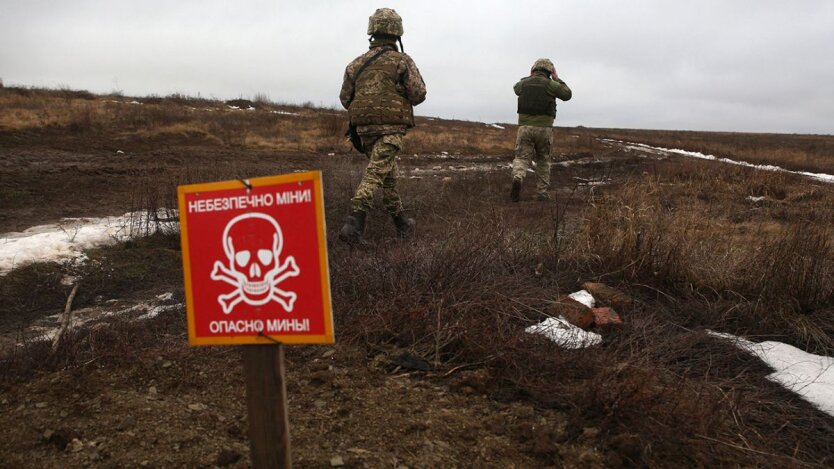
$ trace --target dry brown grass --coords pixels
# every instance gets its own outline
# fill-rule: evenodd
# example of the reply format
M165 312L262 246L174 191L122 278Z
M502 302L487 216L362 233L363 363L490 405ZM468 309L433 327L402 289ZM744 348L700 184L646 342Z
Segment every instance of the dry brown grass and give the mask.
M490 379L484 391L497 400L522 400L539 407L560 408L571 416L568 434L545 434L544 439L555 445L586 438L607 455L607 465L633 467L832 466L834 420L762 376L770 372L758 360L704 333L705 328L789 342L812 352L834 354L834 188L793 176L681 159L635 165L628 155L612 152L597 141L598 137L630 139L655 145L713 152L708 134L557 129L555 151L570 158L611 153L612 164L585 169L583 175L611 175L613 184L563 195L550 205L506 202L507 173L464 173L443 184L432 178L402 180L402 189L409 210L420 220L417 239L406 244L394 240L391 222L375 211L369 218L370 250L353 252L341 244L330 244L332 284L339 340L365 345L370 353L408 350L441 370L424 378L443 381L443 374L459 367L480 367ZM195 110L181 97L152 99L142 106L33 93L31 103L2 91L0 102L17 103L2 118L25 113L33 127L60 126L62 132L169 142L175 138L189 144L302 152L348 152L342 136L343 112L286 107L298 116L261 111ZM549 305L559 294L576 291L585 280L600 280L633 294L637 306L623 312L625 327L606 333L602 347L567 351L542 338L524 333L524 328L544 318ZM148 326L118 325L108 331L109 340L89 344L80 330L56 357L45 346L16 351L0 360L3 385L11 385L39 370L72 367L99 356L114 366L135 354L160 346L153 333L185 340L181 315L161 317ZM511 156L515 128L498 129L478 123L422 119L407 139L406 153L469 153ZM134 294L142 277L177 283L176 239L163 237L108 252L121 267L114 278L94 269L84 273L96 293ZM132 209L171 207L176 183L252 176L253 169L230 158L225 165L184 165L179 173L138 180ZM24 269L0 282L13 311L62 306L56 265ZM327 224L333 237L362 168L361 158L310 162L325 172ZM717 134L738 156L764 149L804 152L812 164L821 164L823 137L761 137ZM538 454L542 466L562 464L558 452ZM140 260L149 253L165 275L155 275ZM30 299L32 282L43 283L45 295ZM598 436L583 435L582 428L600 429ZM748 195L767 197L758 203L747 200ZM538 263L545 267L540 277L534 273ZM571 177L557 179L563 187Z
M759 164L773 164L789 169L834 174L834 136L830 135L764 134L735 133L731 132L693 132L650 130L597 129L588 132L604 134L609 138L617 139L667 148L701 152L719 157Z

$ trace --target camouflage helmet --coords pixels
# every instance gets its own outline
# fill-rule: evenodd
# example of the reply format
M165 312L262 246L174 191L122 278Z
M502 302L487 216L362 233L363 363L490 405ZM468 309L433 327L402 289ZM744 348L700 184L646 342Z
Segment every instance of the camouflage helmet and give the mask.
M546 58L541 58L536 60L533 65L531 69L531 73L537 70L543 71L547 73L551 73L554 67L552 61Z
M395 36L399 37L403 35L403 29L402 18L397 14L395 10L387 8L379 8L369 18L367 34L370 35L383 34Z

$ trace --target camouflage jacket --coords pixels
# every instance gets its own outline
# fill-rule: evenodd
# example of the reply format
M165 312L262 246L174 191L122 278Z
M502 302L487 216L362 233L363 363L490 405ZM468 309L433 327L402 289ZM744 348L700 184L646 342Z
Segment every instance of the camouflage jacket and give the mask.
M551 127L555 119L552 115L544 115L519 114L518 125L524 126ZM554 100L557 98L564 101L570 100L572 96L572 92L565 82L558 78L549 82L547 92ZM514 85L514 91L517 96L521 95L522 84L531 77L524 77ZM542 77L546 78L550 75L540 71L536 71L530 76Z
M340 99L343 106L348 110L356 95L356 72L368 59L379 51L379 47L393 47L392 51L385 53L376 59L374 66L388 67L396 70L397 81L394 85L398 94L412 107L423 102L426 96L426 88L422 77L415 63L407 54L397 51L394 42L389 43L376 43L372 45L369 51L353 60L346 68L340 95ZM405 133L409 125L397 123L395 124L363 125L357 126L357 132L361 135L381 135L399 133Z

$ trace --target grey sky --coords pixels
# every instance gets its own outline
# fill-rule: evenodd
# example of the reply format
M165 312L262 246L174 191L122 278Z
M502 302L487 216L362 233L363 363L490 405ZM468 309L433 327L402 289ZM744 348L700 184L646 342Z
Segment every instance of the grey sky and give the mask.
M181 93L226 99L263 93L278 101L336 106L344 66L367 48L366 20L376 7L393 7L404 17L404 46L422 71L428 87L428 100L416 109L417 114L492 122L514 122L516 105L512 87L538 57L550 57L574 93L574 100L559 104L558 125L573 126L824 133L834 133L834 63L830 51L834 42L834 2L825 0L663 1L659 0L541 1L274 1L178 1L0 0L0 75L7 85L66 86L100 92L118 89L129 95Z

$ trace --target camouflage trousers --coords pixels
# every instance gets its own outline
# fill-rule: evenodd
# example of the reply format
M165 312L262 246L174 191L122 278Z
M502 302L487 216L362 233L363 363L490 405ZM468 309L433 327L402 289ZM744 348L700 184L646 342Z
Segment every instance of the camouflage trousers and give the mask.
M395 186L400 175L396 161L396 157L402 147L404 134L391 134L380 136L361 136L362 142L369 160L364 175L354 196L351 200L351 210L368 212L373 206L373 197L376 190L381 187L383 191L383 203L387 212L393 215L403 211L403 204Z
M514 179L523 180L526 175L531 160L536 162L535 172L537 184L537 193L545 196L550 185L550 174L551 160L550 153L553 137L552 127L519 126L517 136L517 140L512 168L512 175Z

